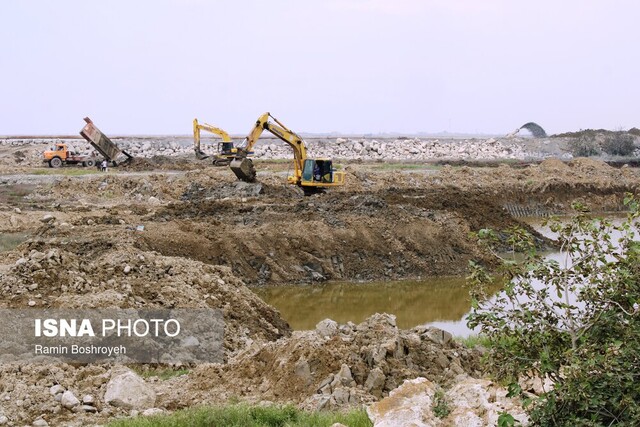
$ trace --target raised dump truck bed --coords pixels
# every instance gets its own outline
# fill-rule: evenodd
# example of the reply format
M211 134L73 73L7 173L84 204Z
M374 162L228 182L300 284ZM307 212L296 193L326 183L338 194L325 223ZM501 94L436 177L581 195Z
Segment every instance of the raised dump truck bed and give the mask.
M80 132L80 135L88 142L108 161L113 163L120 162L119 156L123 155L129 158L134 157L122 150L94 125L92 121L87 117L83 118L87 124L83 128Z

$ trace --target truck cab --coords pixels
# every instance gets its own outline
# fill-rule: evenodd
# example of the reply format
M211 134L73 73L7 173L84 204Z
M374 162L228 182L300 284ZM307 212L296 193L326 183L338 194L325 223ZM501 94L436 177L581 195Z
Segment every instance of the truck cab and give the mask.
M67 159L69 152L66 144L62 143L57 143L49 150L44 152L44 156L43 161L48 163L50 167L60 167Z
M94 166L96 162L95 156L86 154L78 153L72 148L65 143L56 143L51 149L44 152L43 157L43 162L48 163L49 167L54 168L60 167L64 164L82 164L82 166Z

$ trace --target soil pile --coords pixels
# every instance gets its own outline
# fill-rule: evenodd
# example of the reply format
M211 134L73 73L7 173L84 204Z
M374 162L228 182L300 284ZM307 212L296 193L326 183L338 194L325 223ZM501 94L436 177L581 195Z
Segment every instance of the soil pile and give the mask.
M166 383L162 392L165 397L163 404L171 408L190 406L194 401L212 403L223 402L233 397L251 401L285 401L294 402L310 409L317 409L348 406L376 400L398 386L406 379L422 376L444 385L461 373L478 375L480 352L471 350L452 340L451 334L436 328L422 326L407 330L397 329L394 315L377 314L358 325L351 323L340 325L328 319L319 323L315 331L296 332L290 337L250 347L237 355L226 365L200 365L188 377L181 377ZM176 388L185 392L175 393Z
M115 236L108 233L100 234L99 227L90 234L72 232L69 227L66 231L57 233L55 238L45 237L53 231L48 229L41 237L22 244L22 256L11 266L5 266L0 272L0 281L4 297L0 299L0 307L5 308L133 308L217 308L223 310L225 322L225 355L229 356L256 340L273 340L290 334L290 328L277 312L248 289L228 268L204 264L189 259L163 256L153 252L143 252L132 247L135 235L132 230Z

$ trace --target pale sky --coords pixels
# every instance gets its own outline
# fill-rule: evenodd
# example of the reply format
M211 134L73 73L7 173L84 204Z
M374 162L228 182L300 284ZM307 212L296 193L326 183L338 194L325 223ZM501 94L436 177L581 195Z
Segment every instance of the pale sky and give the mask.
M208 1L204 0L0 0L0 135L25 134L77 134L88 115L106 134L190 134L193 117L238 134L246 134L259 114L269 111L295 131L356 133L421 132L507 133L529 121L536 121L550 133L589 128L640 128L639 83L640 2L629 0L267 0Z

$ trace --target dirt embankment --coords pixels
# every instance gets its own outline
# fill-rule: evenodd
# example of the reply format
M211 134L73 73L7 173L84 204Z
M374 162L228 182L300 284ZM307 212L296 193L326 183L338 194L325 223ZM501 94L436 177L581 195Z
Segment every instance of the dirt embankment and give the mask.
M253 186L230 183L215 188L193 183L181 196L181 200L158 208L153 215L154 224L137 241L140 248L227 266L251 284L270 284L325 280L393 279L448 274L463 274L470 259L488 260L468 234L485 227L501 230L515 225L527 227L517 220L518 216L561 214L569 211L572 201L580 200L600 211L621 210L624 192L637 190L638 180L636 171L631 169L614 169L600 162L581 159L567 164L552 159L520 170L506 166L488 169L443 167L437 174L390 172L381 174L359 169L350 170L350 189L304 199L292 189L270 181ZM164 232L166 226L172 228L171 236Z
M316 331L293 333L278 312L261 301L246 285L337 279L401 278L464 272L470 258L492 262L468 234L486 227L501 229L520 224L518 215L564 213L576 198L599 210L619 210L625 191L638 192L640 179L636 168L614 169L601 162L581 159L566 163L551 159L535 166L483 168L455 167L377 170L374 163L347 167L347 187L306 198L279 173L260 168L259 184L236 183L228 169L205 168L186 172L123 172L77 177L49 177L35 182L26 177L7 178L0 194L0 231L27 233L29 239L14 250L4 253L0 268L0 307L210 307L224 310L226 364L191 367L188 375L166 381L148 380L159 396L157 406L168 410L236 397L255 401L294 402L307 407L345 406L378 399L405 379L422 376L444 384L457 374L476 375L478 353L466 350L441 331L422 327L400 331L390 316L375 316L360 325L323 323ZM0 366L0 410L15 423L28 423L41 416L52 422L99 422L128 412L104 404L102 397L113 369L108 366L28 365L15 363ZM48 388L58 383L78 394L91 393L97 400L98 415L79 415L62 408L49 393Z
M527 227L517 220L519 216L561 214L568 212L573 201L583 201L597 211L620 211L625 191L636 192L640 181L637 170L632 168L612 168L601 162L585 159L578 159L567 163L552 159L526 167L469 168L445 166L437 170L376 171L365 165L348 167L348 187L305 198L295 187L284 184L284 177L263 171L258 185L235 182L226 169L207 169L182 173L131 174L66 178L51 184L40 184L33 193L21 198L23 210L19 215L8 208L0 212L0 217L13 231L32 230L43 213L53 213L70 228L53 227L50 236L63 231L70 237L104 235L105 243L141 224L145 231L131 234L131 242L139 250L192 259L213 265L229 267L233 273L251 285L334 280L395 279L447 274L463 274L470 258L491 262L468 234L485 227L500 230L516 225ZM14 196L9 202L17 206Z

